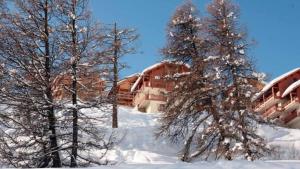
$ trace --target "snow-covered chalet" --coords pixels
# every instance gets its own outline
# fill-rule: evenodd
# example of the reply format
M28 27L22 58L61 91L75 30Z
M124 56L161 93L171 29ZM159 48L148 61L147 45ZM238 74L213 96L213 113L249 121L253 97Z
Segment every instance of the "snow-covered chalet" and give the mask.
M300 97L300 67L290 71L276 78L270 82L258 93L254 99L256 103L255 110L256 112L261 113L263 117L269 119L276 120L288 127L295 128L300 128L300 101L299 103Z
M164 106L167 100L166 94L173 90L175 86L175 82L170 80L165 80L168 75L182 74L188 72L189 72L189 66L185 64L181 63L176 63L169 61L163 61L149 67L145 69L140 73L129 76L118 82L118 104L123 105L131 106L136 108L140 111L149 113L152 112L158 112L163 111Z

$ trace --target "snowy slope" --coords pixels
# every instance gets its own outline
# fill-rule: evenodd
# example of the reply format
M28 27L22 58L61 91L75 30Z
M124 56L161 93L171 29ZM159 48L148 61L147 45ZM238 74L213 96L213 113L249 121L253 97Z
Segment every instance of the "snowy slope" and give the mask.
M124 164L113 166L107 166L95 167L95 169L299 169L300 165L298 161L293 161L271 162L264 162L260 161L256 162L240 161L219 161L215 162L199 162L191 164L187 163L183 163L165 164Z
M115 147L115 149L109 152L107 159L118 163L114 166L102 166L97 168L103 169L107 168L142 169L157 169L161 168L168 169L178 169L176 168L191 169L197 168L206 169L206 168L213 169L253 169L251 168L260 169L268 168L273 169L287 169L300 168L300 142L300 131L293 129L262 127L258 131L261 135L265 136L267 141L274 147L279 146L283 147L278 149L279 153L274 153L272 154L264 160L252 162L244 161L234 161L230 162L226 161L204 162L186 163L179 161L176 156L179 150L179 146L173 145L162 139L155 140L154 132L158 125L157 120L160 114L146 114L124 107L119 107L119 126L118 133L126 133L123 137L122 141ZM294 159L292 160L286 160L288 159Z
M274 148L275 148L275 153L272 153L269 157L265 157L268 159L273 160L300 160L300 130L298 129L294 129L282 128L278 127L274 128L266 126L259 128L259 134L265 137L265 139L268 143L270 145Z
M116 145L115 150L111 151L108 156L108 160L122 162L132 164L168 164L173 163L177 161L176 154L179 150L176 146L169 144L166 140L160 139L157 140L154 135L155 130L157 126L157 122L158 114L147 114L136 111L129 108L121 107L119 109L119 127L118 132L123 134L122 139L118 145Z

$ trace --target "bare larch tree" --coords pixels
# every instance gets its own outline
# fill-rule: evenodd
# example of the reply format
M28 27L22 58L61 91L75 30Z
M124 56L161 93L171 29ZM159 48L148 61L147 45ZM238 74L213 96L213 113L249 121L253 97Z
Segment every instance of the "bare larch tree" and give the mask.
M138 36L135 29L124 28L119 28L117 24L118 23L114 23L112 28L107 27L106 29L105 29L107 33L104 37L104 43L106 47L105 50L104 54L105 56L110 58L110 62L112 65L112 77L111 79L112 83L112 87L110 97L111 95L112 109L112 128L118 128L118 88L117 84L119 80L119 75L120 71L127 67L127 64L121 61L121 58L126 55L136 53L135 42L137 40Z
M175 90L169 94L165 112L162 116L158 136L167 136L172 142L179 143L185 142L181 154L181 160L185 161L189 161L195 158L208 159L225 159L230 160L246 153L245 146L248 151L250 149L252 159L260 157L266 149L262 138L255 133L255 123L261 120L252 113L250 99L255 92L254 86L251 86L251 82L257 80L251 75L254 73L253 66L249 60L244 56L245 46L238 46L234 54L237 57L229 62L227 50L220 50L220 46L228 44L236 44L242 40L230 37L232 33L239 34L235 32L221 32L220 35L224 39L219 39L214 32L218 32L224 28L224 25L214 25L214 18L222 23L230 17L234 17L228 9L226 9L226 15L216 16L201 19L197 13L194 5L188 1L177 9L168 26L167 46L163 50L163 54L170 59L191 64L189 73L172 77L176 84ZM227 73L237 62L241 72L240 77L240 83L235 83L230 76L237 73ZM218 0L208 7L210 14L212 7L217 14L224 9L216 4L217 3L226 1ZM239 108L233 109L230 105L233 98L241 102ZM229 27L232 31L237 29L232 23ZM235 87L239 87L239 93L231 95L236 89ZM247 142L243 138L245 135ZM238 51L243 54L238 54Z
M257 91L256 85L259 81L254 65L247 53L250 44L247 40L246 33L241 27L238 22L239 12L239 8L229 0L214 0L208 7L208 13L209 13L207 30L213 44L213 54L217 57L216 65L222 78L222 94L220 98L222 103L220 111L225 115L224 121L231 125L228 129L230 135L226 137L228 146L226 154L226 158L231 160L234 156L245 155L245 159L252 160L262 157L268 150L262 137L257 134L257 124L263 122L263 121L259 115L254 113L253 106L251 99Z
M0 152L2 165L18 167L37 167L86 166L90 164L103 164L107 162L102 159L112 144L113 135L106 137L106 133L103 129L105 124L104 113L106 99L100 95L92 100L86 101L80 100L78 92L80 87L86 90L90 89L82 84L82 72L98 72L100 76L103 52L101 46L103 35L100 35L98 24L92 24L86 0L71 0L67 1L57 0L17 0L10 4L13 5L1 14L0 48L1 72L1 84L0 96L1 100L0 129ZM55 96L56 82L60 77L67 77L69 74L71 78L70 86L66 85L64 89L71 93L71 100L58 100Z
M1 22L1 40L0 55L2 63L5 87L0 92L2 103L6 105L9 110L1 114L1 138L0 145L1 161L5 164L16 167L61 167L61 162L57 134L55 113L52 95L51 82L53 75L54 62L56 58L57 50L55 43L56 35L52 32L54 27L51 17L53 14L53 5L51 0L31 0L27 1L17 0L13 2L14 8L6 12L3 16Z
M96 22L92 21L90 12L88 8L88 0L72 0L56 1L57 7L57 16L60 26L59 31L61 36L60 46L63 50L63 54L65 59L64 70L60 75L63 76L71 76L71 82L69 86L65 84L64 89L70 93L70 98L64 98L66 102L62 102L61 106L65 116L62 117L62 122L67 131L71 128L71 136L70 138L68 132L65 133L65 144L67 145L71 142L71 152L67 151L70 156L70 167L86 166L91 163L94 164L104 164L101 159L112 145L112 136L107 140L104 139L105 135L104 127L100 127L101 124L104 125L105 119L105 112L108 110L107 101L103 92L98 97L85 100L81 98L92 89L83 82L91 77L88 77L96 74L96 79L105 78L106 70L101 66L107 62L107 58L103 54L103 42L104 36L101 32L100 25ZM88 153L93 153L94 150L103 150L101 155L96 155L93 157ZM90 114L84 112L88 108L96 111ZM68 117L69 113L73 114L69 119ZM103 82L103 88L105 88L104 84ZM81 95L78 94L80 90ZM96 113L97 110L101 112ZM70 127L69 124L73 125Z
M186 2L176 10L168 26L167 33L168 33L167 37L168 41L166 47L162 50L166 58L179 62L188 63L190 64L190 72L186 74L178 75L170 78L176 82L175 90L171 92L168 96L165 112L161 119L161 125L158 132L158 136L167 136L172 142L179 143L184 142L180 158L184 161L188 161L192 158L210 150L209 147L213 147L214 139L217 137L215 133L211 132L211 141L208 136L208 131L205 127L207 122L208 121L214 118L212 111L215 110L214 105L212 102L216 92L213 82L214 74L208 72L208 64L207 56L209 52L210 43L206 41L206 36L203 30L204 26L203 21L200 17L195 6L190 2ZM196 144L197 150L194 149ZM197 143L195 144L196 139Z

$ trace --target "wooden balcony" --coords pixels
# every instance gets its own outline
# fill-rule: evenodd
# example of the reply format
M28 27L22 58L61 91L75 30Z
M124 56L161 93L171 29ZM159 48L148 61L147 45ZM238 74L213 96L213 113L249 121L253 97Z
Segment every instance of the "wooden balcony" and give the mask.
M166 97L162 95L158 95L146 93L137 93L133 100L134 105L138 105L138 107L143 107L150 103L150 101L156 101L165 102L167 101L167 97Z
M299 101L299 99L295 93L291 93L290 95L290 99L283 104L284 110L284 112L285 114L290 112L298 108L300 104Z
M133 101L134 93L129 92L119 91L117 96L118 104L123 105L129 106L133 106Z
M133 98L133 93L129 92L118 92L118 96L117 94L118 99L127 99L132 100Z
M144 90L146 87L155 88L159 88L164 89L168 91L172 91L174 87L175 86L173 82L170 82L162 79L158 80L151 79L148 81L143 82L143 85L142 85L140 90Z
M254 109L257 112L262 113L266 111L270 107L271 107L279 102L280 98L280 94L278 88L276 87L272 87L271 92L269 95L263 94L262 97L262 101L258 102L257 103Z
M283 107L278 105L278 104L275 105L269 108L263 113L263 117L266 118L274 119L273 118L280 115L284 109Z

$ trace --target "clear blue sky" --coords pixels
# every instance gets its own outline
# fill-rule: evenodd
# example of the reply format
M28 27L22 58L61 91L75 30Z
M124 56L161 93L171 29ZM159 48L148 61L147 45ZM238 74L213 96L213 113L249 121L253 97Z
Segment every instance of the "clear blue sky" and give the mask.
M300 67L300 0L234 0L241 7L241 23L247 27L250 39L254 38L257 43L251 50L251 54L255 59L258 70L268 73L273 78L296 67ZM137 29L140 35L137 45L139 53L125 56L125 60L131 67L120 73L122 77L133 73L142 71L146 67L162 59L159 50L165 45L165 31L167 23L174 12L177 6L181 4L184 0L91 0L91 7L94 19L98 20L103 23L110 23L117 22L124 27L132 27ZM205 9L210 0L192 0L196 5L202 14L205 14Z

